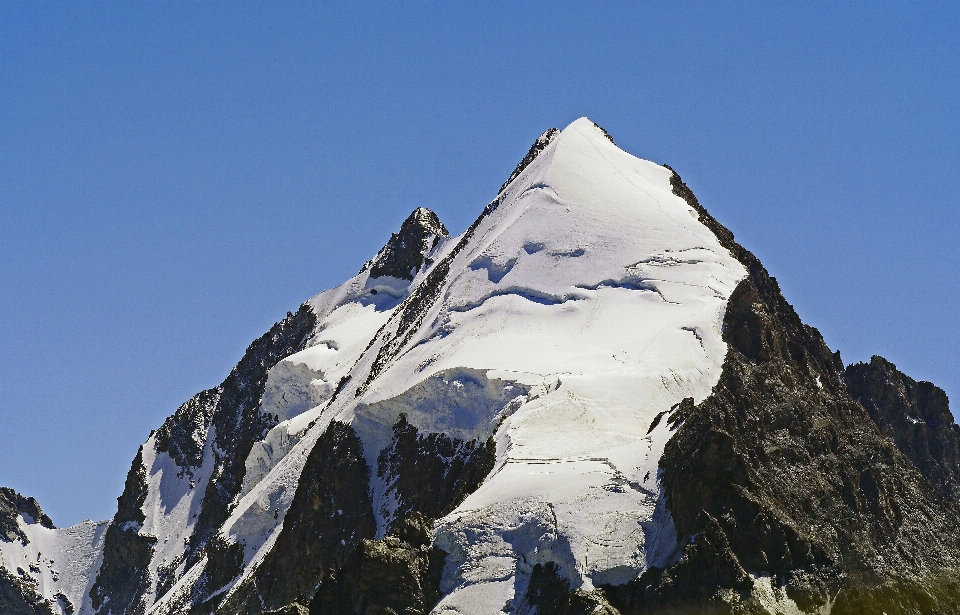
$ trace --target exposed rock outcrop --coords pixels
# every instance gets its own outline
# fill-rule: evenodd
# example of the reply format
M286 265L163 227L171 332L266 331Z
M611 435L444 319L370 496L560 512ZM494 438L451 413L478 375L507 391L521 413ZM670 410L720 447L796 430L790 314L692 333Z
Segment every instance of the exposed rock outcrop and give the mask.
M229 504L240 490L245 470L244 462L252 447L276 422L275 416L258 411L268 370L281 360L303 348L316 323L316 316L306 303L294 314L290 314L250 345L238 364L219 387L202 392L183 405L157 432L157 449L169 453L184 474L192 475L202 462L202 453L209 429L213 425L215 436L214 467L204 495L202 507L185 555L188 566L196 562L227 517ZM147 494L146 469L143 464L141 449L134 461L118 504L118 511L107 532L102 565L90 594L94 609L101 615L142 612L147 605L142 601L150 583L147 568L153 555L156 537L140 535L139 531L145 519L141 510ZM209 580L205 576L195 591L205 588ZM173 580L168 578L161 589L165 589ZM210 556L220 551L211 548Z
M905 454L944 497L955 504L960 504L960 428L954 421L945 392L930 382L917 381L902 373L893 364L879 356L874 356L869 363L859 363L848 366L845 371L845 379L851 396L865 407L884 435L892 439L898 448Z
M0 486L0 541L10 542L18 540L26 543L27 537L19 526L18 520L22 515L27 523L38 523L44 527L51 529L55 527L51 519L43 513L38 502L34 498L22 496L12 489Z
M235 593L217 612L228 613L259 614L262 608L279 610L295 602L307 605L319 585L345 565L364 539L373 539L376 534L376 524L369 494L370 470L364 459L362 444L351 426L333 420L315 445L307 460L294 498L274 547L246 585Z
M370 277L375 278L387 276L411 281L417 272L426 264L427 256L441 238L449 238L449 233L435 213L428 209L420 207L413 211L402 224L399 232L392 234L391 238L374 259L364 266L370 269Z
M724 321L724 338L729 347L720 380L704 403L681 403L667 419L676 432L668 442L660 465L667 504L684 547L680 561L665 570L652 569L626 586L606 589L612 603L625 613L694 612L700 613L761 612L749 573L774 575L789 598L806 613L833 603L832 613L907 613L954 612L960 608L960 594L942 580L956 574L960 549L960 517L848 393L839 354L832 354L816 330L803 324L757 259L733 241L733 235L709 216L675 173L673 189L700 213L701 219L750 272L730 298Z
M39 594L28 575L22 574L19 578L0 566L0 612L4 615L56 615L53 606Z
M167 418L156 433L156 446L158 451L168 453L180 469L181 475L186 474L192 476L202 463L204 446L210 424L217 409L222 388L216 387L199 393L179 407L173 415Z
M431 520L418 513L414 513L394 524L393 533L380 540L365 539L342 568L330 574L310 604L310 615L386 615L392 613L402 613L406 615L426 615L441 598L439 586L446 553L431 545Z
M524 157L518 164L508 178L499 189L498 193L502 193L505 188L524 171L527 166L561 133L560 129L554 128L549 128L536 139Z
M402 414L394 427L393 443L380 454L378 462L378 475L390 482L390 488L397 501L396 520L403 520L411 514L420 514L429 519L436 519L451 511L471 493L477 489L494 466L496 459L495 445L491 436L484 442L475 440L465 441L439 433L422 434L413 426L408 423L406 415Z
M146 469L143 463L143 450L141 446L127 475L123 493L118 499L118 510L106 533L102 563L90 592L93 609L102 615L133 615L145 612L144 594L148 588L149 582L148 566L152 557L156 538L151 536L143 536L138 533L145 519L142 507L147 495Z
M229 515L228 506L241 488L245 471L245 461L254 443L262 439L277 422L274 416L260 412L259 407L269 369L288 356L303 349L316 324L316 316L305 302L297 311L276 324L266 333L251 344L238 364L219 387L219 398L211 419L215 432L215 468L205 491L202 509L190 540L188 564L197 558L197 553L216 532Z
M526 593L517 610L518 615L620 615L616 609L610 605L602 591L598 590L586 591L582 589L571 590L570 584L559 572L558 566L552 561L545 564L538 563L533 568Z

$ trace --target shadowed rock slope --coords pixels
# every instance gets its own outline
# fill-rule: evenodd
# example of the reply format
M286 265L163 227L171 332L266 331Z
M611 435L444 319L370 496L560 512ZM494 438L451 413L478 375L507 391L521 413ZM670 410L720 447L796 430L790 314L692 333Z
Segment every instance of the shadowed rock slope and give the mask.
M305 303L251 344L238 364L219 387L200 393L181 407L158 431L158 450L169 453L184 473L190 474L200 466L204 439L211 425L215 428L214 469L204 494L202 507L185 555L188 563L197 561L229 514L229 505L240 489L245 471L244 462L252 447L276 422L275 418L258 410L268 370L285 357L301 349L316 323L316 316ZM146 469L143 464L141 449L134 461L118 504L118 511L107 531L102 565L90 593L95 612L105 615L137 614L145 612L144 596L149 582L147 568L152 557L156 538L138 534L145 517L141 509L147 494Z
M833 615L861 613L944 613L960 611L960 583L957 575L960 550L960 514L925 477L906 450L917 450L930 441L919 437L900 447L885 435L897 430L889 418L899 414L892 401L926 400L911 409L944 420L945 405L928 404L932 389L920 394L907 378L879 379L890 387L868 387L870 368L853 368L846 373L873 393L858 396L875 410L871 413L849 395L840 353L831 353L817 330L802 323L762 265L703 209L676 173L672 181L675 193L685 198L749 273L730 299L724 320L724 339L729 346L721 377L710 396L698 406L688 400L673 410L668 419L673 431L660 464L665 497L684 548L679 561L664 570L652 568L626 586L605 588L610 601L623 613L765 613L755 591L756 577L772 577L774 592L795 602L806 613L832 608ZM926 475L950 483L943 471L933 468Z
M18 577L0 566L0 612L4 615L55 615L52 605L32 588L29 578Z
M844 374L851 396L863 405L885 436L889 437L943 496L955 504L960 500L960 428L954 421L945 391L929 382L917 381L902 373L893 364L879 356L874 356L869 363L858 363L847 367Z

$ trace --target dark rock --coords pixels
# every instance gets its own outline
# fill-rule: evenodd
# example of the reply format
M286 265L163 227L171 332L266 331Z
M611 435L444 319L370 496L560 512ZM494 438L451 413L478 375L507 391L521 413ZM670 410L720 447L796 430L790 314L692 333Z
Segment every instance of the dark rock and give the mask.
M830 595L851 595L851 604L874 604L857 596L877 596L893 585L909 586L897 613L956 612L960 609L960 594L935 583L933 579L957 573L960 550L960 518L913 464L879 429L866 410L849 396L839 355L831 352L816 330L803 324L757 259L733 241L733 235L707 214L675 173L673 190L699 212L701 219L749 272L732 295L722 324L728 349L720 380L704 403L682 403L669 419L676 432L667 444L660 464L667 505L684 547L682 559L664 571L650 570L628 586L606 589L613 603L624 613L661 613L661 607L692 612L754 612L758 605L747 596L747 581L739 570L771 573L785 581L787 594L810 609L825 604ZM721 598L712 610L702 611L705 595ZM705 536L710 548L699 554Z
M309 615L309 607L296 602L280 609L264 611L262 615Z
M620 615L618 611L608 603L602 591L571 590L569 582L560 575L558 565L552 561L545 564L537 563L532 570L525 594L516 610L519 615L527 615L533 613L537 615Z
M321 585L310 606L310 615L386 615L390 614L425 615L436 605L441 596L439 586L446 553L430 545L431 522L420 513L414 513L396 524L395 532L381 540L363 540L360 546L343 567L329 575Z
M690 537L679 561L666 570L653 567L646 570L638 580L621 586L603 588L609 601L624 614L687 613L726 615L734 612L733 602L741 606L737 612L764 613L749 603L752 581L738 559L718 522L705 513L699 521L703 531Z
M396 513L400 519L411 513L420 513L431 519L439 518L451 511L471 493L477 489L494 466L496 459L496 449L492 436L485 441L472 440L468 442L439 433L422 434L413 426L408 423L405 415L401 414L393 429L394 434L392 444L380 454L378 461L378 475L388 481L398 503Z
M19 526L18 519L22 515L27 523L38 523L42 526L51 529L55 528L51 519L43 513L38 502L34 498L22 496L12 489L0 486L0 541L11 542L18 540L25 544L29 541Z
M148 566L153 554L156 538L138 534L145 519L142 509L147 494L146 469L143 463L141 446L128 473L122 495L118 499L118 510L105 535L103 560L90 594L94 611L101 615L131 615L143 613L145 609L144 594L149 588L149 577Z
M64 615L73 615L76 609L72 603L64 593L58 592L54 597L61 609Z
M930 382L916 381L900 372L895 365L878 356L874 356L869 363L857 363L846 368L845 379L851 396L865 407L884 435L892 439L898 448L907 456L946 499L960 505L960 429L955 422L944 391Z
M260 614L261 609L281 609L293 603L308 604L319 584L325 581L330 574L344 567L363 540L375 538L376 526L369 494L370 470L363 457L362 444L351 426L333 420L307 458L297 490L274 546L245 587L237 591L228 603L217 609L218 613Z
M202 464L204 446L206 441L208 428L217 409L221 391L219 387L200 392L181 406L173 415L166 419L161 427L157 430L155 439L157 451L169 454L180 468L180 478L187 474L192 478L196 469Z
M190 604L191 604L190 615L210 615L216 612L222 597L218 594L220 590L242 572L244 562L242 544L228 542L219 534L206 544L203 551L207 557L207 562L199 578L191 589Z
M416 273L424 266L427 256L441 237L449 239L449 233L435 213L428 209L421 207L412 212L402 224L399 233L392 234L391 238L374 259L365 265L364 269L370 268L370 277L375 278L389 276L400 279L412 280Z
M956 598L960 593L960 579L954 571L929 571L921 577L895 580L871 586L847 586L838 593L830 611L830 615L859 615L875 613L889 615L943 615L957 613L956 605Z
M215 467L205 490L202 507L189 544L187 562L188 567L197 561L200 549L212 538L229 515L229 504L240 490L245 472L245 461L254 443L261 440L278 421L274 415L261 413L259 407L269 369L288 356L303 349L316 324L316 315L305 302L297 312L279 322L249 346L241 360L219 387L215 409L210 420L215 428L216 437L214 450ZM188 427L181 433L194 433ZM215 395L210 393L209 400Z
M605 138L611 142L612 144L616 145L615 142L612 137L606 130L596 123L594 122L593 124L595 128L596 128L603 134Z
M35 585L24 579L15 576L0 565L0 612L4 615L54 615L56 612L50 602L37 592Z
M158 600L167 594L177 581L177 572L184 560L183 555L169 562L158 566L155 593Z

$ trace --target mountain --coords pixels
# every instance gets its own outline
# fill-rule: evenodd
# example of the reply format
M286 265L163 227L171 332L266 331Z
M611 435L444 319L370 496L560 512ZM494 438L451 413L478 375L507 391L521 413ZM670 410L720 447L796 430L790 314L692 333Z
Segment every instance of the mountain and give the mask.
M56 530L34 500L0 490L0 611L6 613L296 615L398 614L535 615L694 613L960 613L960 434L942 390L907 377L882 358L846 367L815 329L802 322L762 264L707 212L673 169L627 155L602 128L584 118L544 133L467 231L453 238L433 212L418 208L355 277L310 299L253 342L223 383L188 400L139 448L112 521Z

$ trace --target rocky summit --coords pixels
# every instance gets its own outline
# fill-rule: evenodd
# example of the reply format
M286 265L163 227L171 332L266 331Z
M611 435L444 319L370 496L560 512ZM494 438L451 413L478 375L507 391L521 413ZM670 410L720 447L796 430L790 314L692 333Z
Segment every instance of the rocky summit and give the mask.
M605 130L583 117L564 128L544 131L472 226L453 238L434 212L418 207L356 276L307 300L252 343L223 383L188 400L151 434L134 458L113 520L57 529L34 500L0 488L0 611L5 615L360 615L905 614L960 613L960 435L943 390L905 375L883 357L847 367L783 297L775 277L710 214L674 170L624 153Z

